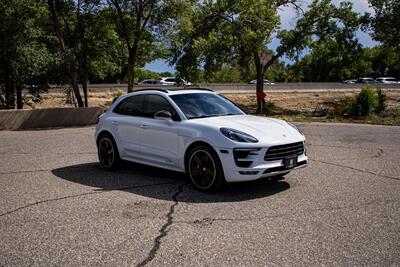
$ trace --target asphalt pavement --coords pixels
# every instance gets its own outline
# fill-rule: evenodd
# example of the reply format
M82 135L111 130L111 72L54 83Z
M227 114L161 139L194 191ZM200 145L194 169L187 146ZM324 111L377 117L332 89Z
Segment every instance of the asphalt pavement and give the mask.
M235 184L215 195L196 192L182 174L129 163L124 164L119 170L111 172L100 169L97 159L93 127L30 131L0 131L0 266L272 266L310 265L315 266L400 266L400 127L394 127L342 124L299 124L307 139L310 162L308 167L288 174L285 180L277 182L261 181Z

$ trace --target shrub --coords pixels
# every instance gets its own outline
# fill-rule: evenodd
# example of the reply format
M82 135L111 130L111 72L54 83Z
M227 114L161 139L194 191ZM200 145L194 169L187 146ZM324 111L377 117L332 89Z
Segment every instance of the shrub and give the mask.
M386 107L386 102L387 98L383 91L380 89L377 90L378 98L378 107L377 105L376 111L377 113L381 113L381 112L385 111Z
M356 96L350 99L344 101L346 107L345 109L349 115L356 117L359 116L365 116L369 115L378 110L380 98L375 88L371 85L367 85L362 88L360 93ZM382 100L382 101L384 105L384 100Z
M362 89L358 96L357 95L356 101L359 106L359 115L364 116L369 115L373 112L375 111L379 104L379 100L378 95L375 88L371 85L367 85L362 88Z
M125 94L125 91L122 89L117 89L117 90L114 94L115 97L117 97L121 96Z

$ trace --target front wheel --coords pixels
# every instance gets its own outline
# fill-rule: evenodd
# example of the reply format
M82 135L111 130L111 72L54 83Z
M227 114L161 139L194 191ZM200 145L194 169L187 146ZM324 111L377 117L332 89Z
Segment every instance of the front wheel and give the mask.
M223 173L223 169L217 154L210 148L206 146L200 145L193 148L189 153L187 165L187 171L192 183L197 190L207 192L215 192L222 188L225 183L225 179Z
M100 137L97 144L98 148L98 155L99 161L102 167L107 170L115 169L119 163L120 159L117 147L115 142L113 138L109 134L105 134L101 136Z

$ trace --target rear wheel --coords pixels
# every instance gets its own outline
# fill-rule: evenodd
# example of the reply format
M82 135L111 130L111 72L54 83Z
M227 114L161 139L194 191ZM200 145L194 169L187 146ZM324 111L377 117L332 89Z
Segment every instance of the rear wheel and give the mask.
M98 145L98 155L99 161L101 165L103 168L108 170L115 169L118 165L120 161L120 159L117 147L115 142L112 136L108 134L104 134L99 137L97 147Z
M222 166L220 162L217 154L210 148L206 146L200 145L193 148L189 153L187 165L187 171L192 183L197 190L207 192L213 192L217 191L222 188L225 182Z

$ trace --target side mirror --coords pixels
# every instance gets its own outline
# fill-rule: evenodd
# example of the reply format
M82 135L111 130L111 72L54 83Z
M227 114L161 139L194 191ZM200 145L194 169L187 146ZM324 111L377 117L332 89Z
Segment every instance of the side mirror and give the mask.
M154 116L155 119L164 120L172 120L172 114L168 111L163 110L156 112Z

